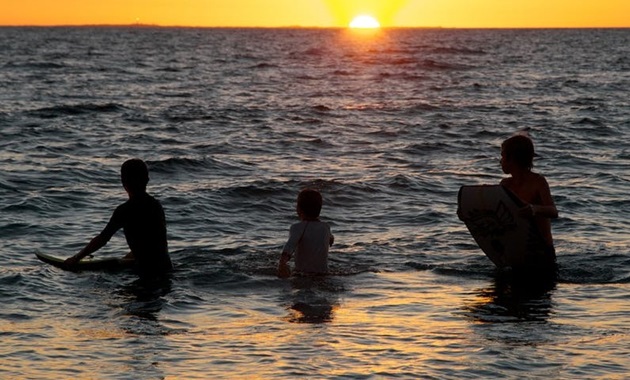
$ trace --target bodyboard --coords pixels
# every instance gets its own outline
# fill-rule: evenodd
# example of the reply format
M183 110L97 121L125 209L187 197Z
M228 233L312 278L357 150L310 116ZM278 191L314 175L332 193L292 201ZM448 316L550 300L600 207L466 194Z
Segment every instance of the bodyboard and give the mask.
M517 211L525 206L524 202L504 187L500 185L478 185L476 186L461 186L458 196L459 214L476 242L489 259L499 268L512 267L524 267L544 259L547 254L547 245L542 235L536 226L533 219L519 216Z
M60 258L45 254L40 252L36 252L37 258L43 262L64 270L75 271L116 271L133 267L134 259L110 258L82 259L75 265L70 267L64 264L65 259Z

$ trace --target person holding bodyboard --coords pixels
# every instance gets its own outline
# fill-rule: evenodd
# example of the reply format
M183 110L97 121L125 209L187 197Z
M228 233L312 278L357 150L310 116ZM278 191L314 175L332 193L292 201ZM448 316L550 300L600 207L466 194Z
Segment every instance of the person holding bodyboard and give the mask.
M517 272L526 273L527 278L534 274L554 274L556 270L555 254L550 219L559 216L546 180L542 175L532 172L534 153L534 148L531 139L524 135L516 135L504 141L501 148L501 165L503 172L511 176L502 180L499 185L472 185L462 186L458 195L458 217L464 222L480 248L497 267L502 269L511 268Z
M550 269L556 266L556 257L551 228L551 223L550 219L558 217L558 212L551 194L550 188L544 176L532 171L533 165L533 159L535 155L533 142L528 136L520 134L511 137L504 141L501 147L501 167L504 173L512 176L502 180L500 184L517 196L526 205L519 210L519 215L532 219L546 243L545 257L541 258L541 262L529 263L533 266L543 266Z

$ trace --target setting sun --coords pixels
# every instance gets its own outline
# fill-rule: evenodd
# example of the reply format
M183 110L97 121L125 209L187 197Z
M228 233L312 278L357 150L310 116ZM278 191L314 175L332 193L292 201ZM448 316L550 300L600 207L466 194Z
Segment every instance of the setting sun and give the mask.
M372 29L379 28L380 24L374 17L367 15L359 15L352 20L349 25L350 28L365 29Z
M91 1L61 0L0 0L0 25L130 25L141 24L161 26L222 27L320 27L370 29L405 27L482 28L615 27L630 28L630 0L577 1L573 0L513 0L509 1L493 0L318 0L232 0L228 1L190 0L137 0L115 1L95 0Z

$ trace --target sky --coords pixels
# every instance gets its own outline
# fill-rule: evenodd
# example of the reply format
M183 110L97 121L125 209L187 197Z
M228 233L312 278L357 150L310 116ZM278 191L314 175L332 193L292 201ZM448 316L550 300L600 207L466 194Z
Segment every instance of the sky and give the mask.
M373 16L384 27L506 28L569 27L630 27L630 0L0 0L0 25L43 25L148 24L166 26L231 27L346 27L355 16L362 14Z

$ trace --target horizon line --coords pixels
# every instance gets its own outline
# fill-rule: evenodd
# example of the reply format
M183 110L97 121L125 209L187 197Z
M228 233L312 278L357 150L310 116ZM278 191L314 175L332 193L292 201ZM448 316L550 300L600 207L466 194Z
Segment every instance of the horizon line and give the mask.
M304 26L298 25L276 26L211 26L177 25L168 25L137 23L131 23L127 24L14 24L0 25L0 28L68 28L72 27L117 28L123 27L140 28L174 28L185 29L352 29L347 26ZM376 29L506 29L527 29L531 30L540 29L630 29L630 26L382 26Z

